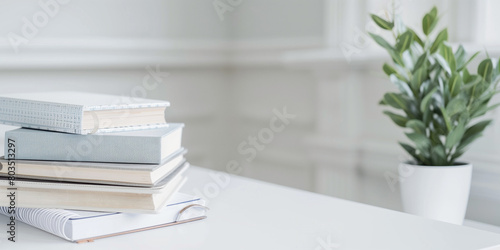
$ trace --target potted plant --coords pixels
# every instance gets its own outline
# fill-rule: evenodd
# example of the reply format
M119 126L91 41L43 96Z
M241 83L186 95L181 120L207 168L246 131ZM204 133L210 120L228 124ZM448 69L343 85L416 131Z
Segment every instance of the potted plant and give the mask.
M472 164L457 161L471 143L481 136L483 131L493 121L482 118L488 111L499 105L490 105L491 98L497 93L497 86L500 79L500 63L488 58L480 62L476 73L468 70L467 66L478 53L468 57L464 48L460 45L454 51L448 42L448 33L446 28L435 35L433 31L438 21L438 12L435 6L422 20L423 38L402 23L397 15L392 14L391 21L375 15L371 15L374 22L381 28L391 32L394 39L392 44L378 35L370 33L375 42L388 51L393 63L383 65L383 70L400 91L386 93L380 103L397 111L383 111L395 124L403 128L410 143L399 143L406 152L411 156L412 160L400 164L399 168L400 186L404 211L414 214L461 225L466 211L470 187Z

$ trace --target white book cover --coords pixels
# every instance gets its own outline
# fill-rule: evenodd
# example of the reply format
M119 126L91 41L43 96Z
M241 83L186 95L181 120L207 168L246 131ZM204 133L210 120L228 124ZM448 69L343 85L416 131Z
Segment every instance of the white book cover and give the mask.
M167 101L155 100L131 97L95 93L79 92L60 92L53 92L21 93L16 94L0 95L0 123L17 126L62 132L80 134L153 128L166 126L164 114L166 108L171 104Z

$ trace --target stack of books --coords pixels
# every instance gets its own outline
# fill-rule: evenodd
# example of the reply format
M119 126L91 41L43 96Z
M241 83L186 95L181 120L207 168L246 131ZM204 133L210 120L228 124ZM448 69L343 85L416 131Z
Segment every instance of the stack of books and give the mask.
M135 98L123 103L123 97L100 94L69 92L50 92L0 96L0 123L23 127L5 132L4 155L0 160L0 191L0 212L71 241L83 242L105 237L197 220L205 218L203 200L177 192L185 181L184 172L189 166L184 157L186 150L182 146L183 123L165 123L165 111L170 102ZM189 214L181 218L179 212L191 208ZM46 218L59 218L51 222ZM114 226L103 226L110 223Z

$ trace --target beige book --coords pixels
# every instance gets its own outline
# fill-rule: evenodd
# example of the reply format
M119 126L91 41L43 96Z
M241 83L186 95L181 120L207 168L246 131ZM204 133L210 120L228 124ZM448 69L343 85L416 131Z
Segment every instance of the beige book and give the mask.
M169 197L173 194L181 187L185 180L182 174L189 167L189 163L185 163L153 187L135 187L112 185L60 182L54 181L34 180L20 179L10 180L6 177L0 178L0 206L12 206L14 201L14 207L39 208L54 208L96 211L146 213L154 213L164 206Z
M48 161L22 160L6 160L4 157L0 157L0 176L8 176L9 162L15 165L15 175L19 178L52 180L61 181L124 185L133 186L153 186L166 176L174 171L179 166L185 162L184 154L188 151L182 148L170 156L161 164L144 164L122 163L84 162Z

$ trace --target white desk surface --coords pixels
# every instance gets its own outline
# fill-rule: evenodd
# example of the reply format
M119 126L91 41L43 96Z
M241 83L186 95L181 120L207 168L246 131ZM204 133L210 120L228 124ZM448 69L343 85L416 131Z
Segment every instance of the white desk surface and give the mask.
M231 176L230 183L217 196L210 199L208 219L192 223L100 240L93 243L75 244L21 223L17 227L17 243L7 242L6 225L8 217L0 216L0 249L14 250L19 249L55 250L62 249L203 249L301 249L322 250L345 249L394 250L423 249L455 250L466 249L500 249L500 235L475 229L430 220L398 212L293 189L235 176ZM207 185L212 186L217 183L210 177L210 171L192 166L188 173L190 179L181 191L193 194L195 189L202 190Z

